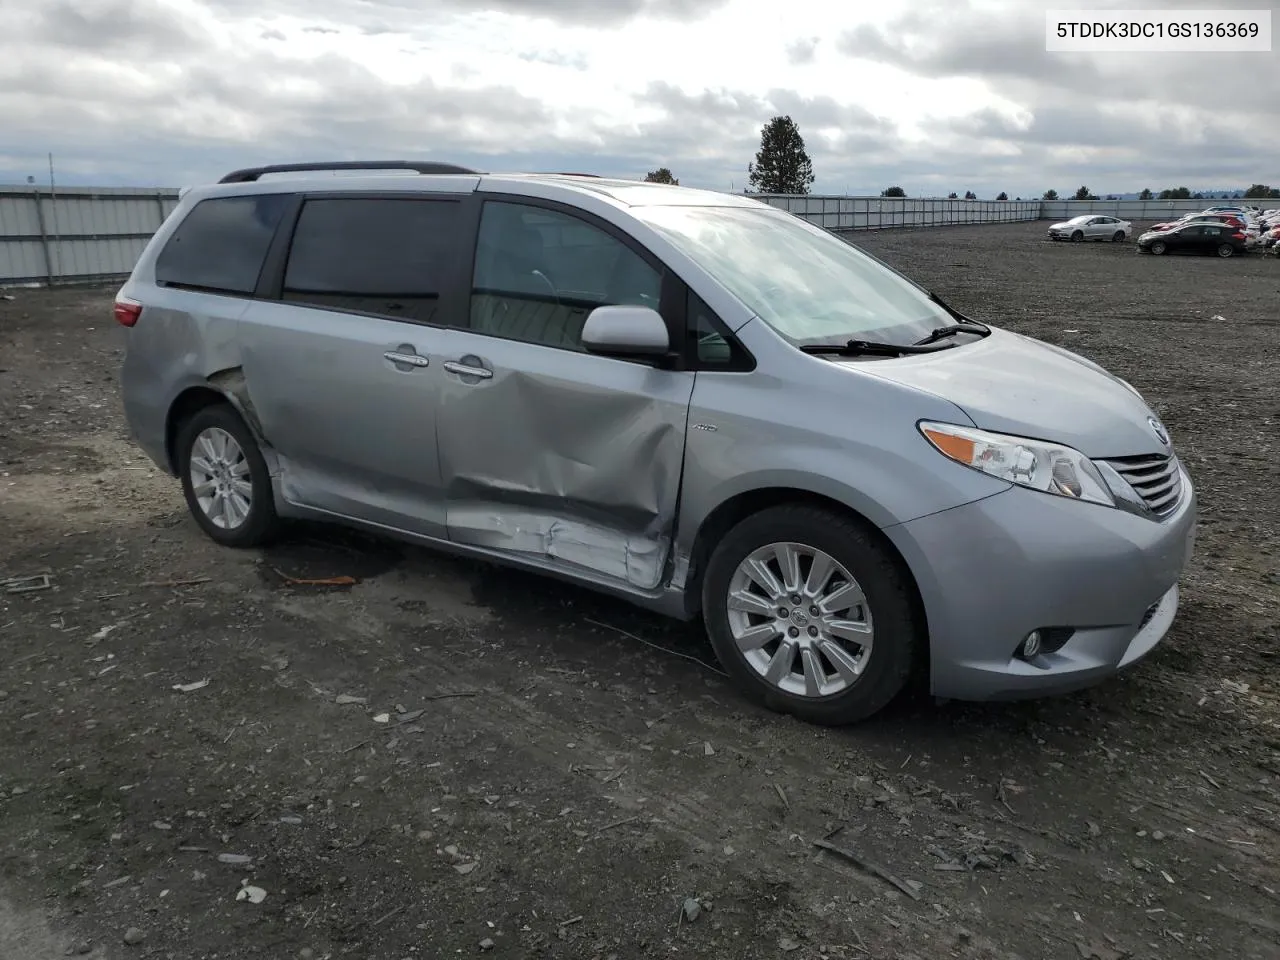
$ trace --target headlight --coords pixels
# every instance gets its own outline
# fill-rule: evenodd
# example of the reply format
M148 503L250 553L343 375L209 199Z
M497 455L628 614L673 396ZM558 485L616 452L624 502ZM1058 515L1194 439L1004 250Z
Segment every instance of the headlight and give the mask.
M1067 446L943 423L923 422L918 427L927 440L941 453L956 462L1007 482L1059 496L1111 506L1116 504L1095 465L1082 454Z

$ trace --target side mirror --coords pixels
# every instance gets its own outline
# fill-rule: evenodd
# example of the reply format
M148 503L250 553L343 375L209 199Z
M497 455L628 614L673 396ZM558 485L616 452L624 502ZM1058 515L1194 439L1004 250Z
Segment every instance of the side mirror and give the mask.
M585 321L582 332L582 343L587 351L597 355L620 357L662 356L670 351L670 340L665 321L657 311L649 307L629 305L611 305L594 308Z

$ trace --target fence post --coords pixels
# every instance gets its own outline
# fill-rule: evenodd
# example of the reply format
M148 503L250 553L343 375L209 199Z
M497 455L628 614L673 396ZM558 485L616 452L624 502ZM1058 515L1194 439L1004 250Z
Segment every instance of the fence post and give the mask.
M38 186L33 186L32 193L34 201L45 264L45 270L48 284L51 288L54 284L54 268L50 244L43 207Z

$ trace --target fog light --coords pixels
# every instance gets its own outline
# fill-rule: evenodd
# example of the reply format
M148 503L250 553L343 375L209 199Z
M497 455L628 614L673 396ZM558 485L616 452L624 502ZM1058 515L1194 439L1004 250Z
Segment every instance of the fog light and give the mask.
M1022 644L1020 650L1020 656L1024 659L1032 659L1040 653L1042 644L1041 634L1039 630L1034 630L1027 635Z

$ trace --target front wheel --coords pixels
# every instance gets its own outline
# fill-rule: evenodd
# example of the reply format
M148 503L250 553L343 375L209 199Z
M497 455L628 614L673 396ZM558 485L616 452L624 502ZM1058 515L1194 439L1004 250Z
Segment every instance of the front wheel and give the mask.
M1232 245L1224 243L1219 245L1217 252L1219 257L1225 258L1233 256L1235 253L1235 249Z
M1074 242L1079 242L1084 240L1084 236L1082 231L1076 230L1078 231L1073 232L1070 239Z
M1157 255L1163 255L1167 249L1165 242L1157 241L1151 244L1150 249L1151 253Z
M879 712L904 688L911 674L923 632L906 577L890 554L863 525L836 512L804 505L783 505L747 517L727 534L710 558L702 590L703 611L710 639L721 663L748 697L771 709L824 725L850 724Z
M180 427L176 444L177 461L184 494L190 511L204 532L218 544L234 547L249 547L261 545L273 537L279 527L268 469L254 437L244 422L228 404L218 404L202 408Z

